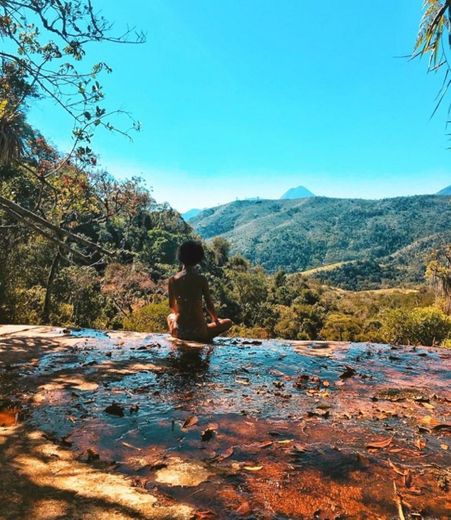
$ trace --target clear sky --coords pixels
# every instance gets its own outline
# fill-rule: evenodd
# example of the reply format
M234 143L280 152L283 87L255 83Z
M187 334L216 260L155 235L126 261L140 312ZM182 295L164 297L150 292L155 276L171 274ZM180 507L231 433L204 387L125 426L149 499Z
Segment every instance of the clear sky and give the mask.
M324 0L320 3L303 0L136 0L118 1L96 0L92 2L121 30L127 22L147 32L148 42L139 46L104 44L90 48L91 59L108 61L114 72L103 80L109 105L129 110L143 125L132 141L101 131L93 142L103 164L114 176L143 175L158 202L167 201L182 212L193 207L203 208L245 197L277 198L290 187L303 184L317 195L374 198L435 192L451 183L451 142L445 135L446 106L430 121L441 77L426 73L426 62L410 62L403 57L412 51L420 18L422 0ZM37 103L30 112L31 121L60 148L68 148L70 125L57 108Z

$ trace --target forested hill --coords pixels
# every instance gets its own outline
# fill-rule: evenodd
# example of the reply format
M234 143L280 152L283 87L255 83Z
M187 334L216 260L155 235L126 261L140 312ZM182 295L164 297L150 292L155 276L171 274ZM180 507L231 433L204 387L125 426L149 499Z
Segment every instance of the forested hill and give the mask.
M441 234L451 230L451 198L446 196L424 195L377 200L345 199L318 197L294 200L242 200L206 210L189 222L204 239L221 236L231 243L233 253L238 253L272 271L282 269L293 272L309 269L325 265L356 260L375 260L383 258L419 241L427 248L427 237L434 237L433 244L437 243Z

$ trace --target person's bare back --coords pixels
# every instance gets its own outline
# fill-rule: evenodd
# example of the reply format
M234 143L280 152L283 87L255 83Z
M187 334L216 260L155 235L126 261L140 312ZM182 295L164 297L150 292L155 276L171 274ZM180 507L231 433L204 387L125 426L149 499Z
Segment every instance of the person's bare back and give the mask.
M168 324L171 335L179 339L201 341L210 341L216 336L228 330L232 325L231 320L218 318L210 293L207 279L197 271L196 266L204 257L204 251L202 246L199 242L187 241L179 247L178 256L183 265L182 270L168 280L169 304L172 312L168 317ZM204 301L208 312L212 319L212 323L207 323L203 310Z

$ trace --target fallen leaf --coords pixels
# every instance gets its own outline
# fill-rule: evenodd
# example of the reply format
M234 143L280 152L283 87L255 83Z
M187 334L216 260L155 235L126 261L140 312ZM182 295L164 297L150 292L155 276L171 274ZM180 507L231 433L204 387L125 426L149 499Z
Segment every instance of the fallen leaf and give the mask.
M420 419L420 424L427 427L434 427L439 424L439 421L435 418L429 415L426 415Z
M227 449L216 457L215 460L220 461L222 461L232 456L234 452L234 448L233 446L228 448Z
M322 381L324 382L322 383L324 387L329 387L330 385L329 381L325 380L326 381Z
M353 368L349 366L345 366L345 368L341 375L339 377L342 379L346 379L351 377L355 375L356 373L356 372Z
M330 416L330 414L329 410L323 410L320 408L316 408L316 410L314 411L308 411L307 414L308 417L315 417L313 416L320 417L326 419Z
M388 459L388 462L391 468L398 474L404 477L405 476L405 472L401 470L394 465L390 459Z
M432 427L433 431L442 431L451 432L451 424L436 424L436 425Z
M123 417L124 415L124 408L120 405L114 402L112 404L105 408L105 412L111 415L114 415L119 417Z
M382 449L387 447L391 444L392 440L392 438L388 438L390 439L386 439L377 441L372 441L366 445L367 450L368 449Z
M190 416L190 417L186 419L182 426L182 429L186 429L191 427L197 424L198 422L198 417L194 416Z
M138 404L133 404L131 405L129 410L130 414L136 413L138 412L140 407L139 406Z
M265 441L261 443L256 446L261 449L263 449L269 447L273 445L273 441Z
M200 511L196 512L193 518L195 519L193 520L201 520L212 519L216 518L216 516L214 512L210 510L205 510L207 511Z
M415 446L420 450L424 449L426 446L426 442L423 438L419 438L415 440Z
M211 440L214 436L216 433L216 429L209 427L206 428L206 429L202 431L201 436L201 441L205 442Z
M264 468L262 467L264 466L244 466L244 468L245 470L254 472L259 471Z
M71 434L67 434L66 436L62 437L61 441L64 446L69 446L69 447L73 445L73 442L72 442L67 439L69 438Z
M99 454L92 449L88 447L87 452L87 461L90 462L95 460L99 460L100 457Z
M422 491L420 489L414 488L408 488L403 491L404 493L408 493L413 495L418 496L422 495Z
M167 467L168 465L168 464L162 461L156 461L150 465L150 469L154 471L158 471L159 470Z
M440 444L441 449L446 450L450 449L449 448L448 445L444 444Z
M247 501L245 501L241 503L241 504L235 511L235 513L241 516L243 516L248 515L251 511L251 507L249 502Z
M126 447L140 451L141 451L141 448L134 446L133 445L128 443L124 441L120 442Z

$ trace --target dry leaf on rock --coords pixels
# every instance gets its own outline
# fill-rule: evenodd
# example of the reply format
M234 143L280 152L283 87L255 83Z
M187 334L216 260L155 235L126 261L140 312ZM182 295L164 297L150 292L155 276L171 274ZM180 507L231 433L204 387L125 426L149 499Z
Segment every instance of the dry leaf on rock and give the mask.
M215 424L211 424L213 425L208 425L206 429L202 431L201 436L201 440L205 442L211 440L214 436L215 435L217 430L217 425Z
M435 418L433 416L427 415L420 419L420 424L423 426L429 427L433 427L439 424L439 421Z
M273 445L273 441L263 441L256 446L261 449L267 448Z
M252 509L250 503L247 501L245 501L241 503L241 504L235 511L236 514L242 516L244 516L250 514Z
M114 402L112 404L105 408L105 412L111 415L122 417L124 416L124 408L120 405Z
M194 514L193 520L207 520L214 519L217 517L214 512L210 510L205 510L207 511L199 511Z
M355 369L349 366L345 366L345 368L341 375L340 376L341 379L346 379L351 377L355 375L356 373Z
M372 441L366 445L367 450L368 449L382 449L387 447L391 444L392 440L392 438L387 438L389 439L378 440Z
M233 446L228 448L220 454L216 456L214 460L215 460L219 462L224 460L232 456L234 452L234 448Z
M404 478L406 472L396 467L390 459L388 459L388 463L393 470L399 475L403 476Z
M442 424L437 424L432 427L433 431L444 431L450 433L451 433L451 424L440 423Z
M426 446L426 441L422 438L417 438L415 442L415 446L420 450L424 449Z
M190 416L190 417L186 419L182 426L182 429L186 429L191 427L197 424L198 422L198 417L194 416Z

